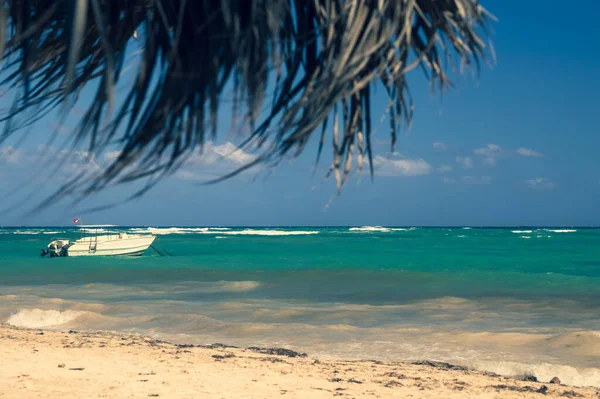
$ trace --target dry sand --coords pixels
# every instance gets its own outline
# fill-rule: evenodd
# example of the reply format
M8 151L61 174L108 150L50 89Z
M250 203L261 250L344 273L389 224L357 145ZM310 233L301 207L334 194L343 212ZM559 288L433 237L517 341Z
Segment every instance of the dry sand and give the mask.
M296 352L236 348L220 346L200 347L179 346L145 337L105 333L66 332L29 330L0 325L0 398L203 398L329 398L335 396L346 398L370 397L427 398L464 398L469 397L502 398L542 398L547 397L600 398L599 388L578 388L555 384L522 381L436 363L415 364L368 361L335 361L296 356Z

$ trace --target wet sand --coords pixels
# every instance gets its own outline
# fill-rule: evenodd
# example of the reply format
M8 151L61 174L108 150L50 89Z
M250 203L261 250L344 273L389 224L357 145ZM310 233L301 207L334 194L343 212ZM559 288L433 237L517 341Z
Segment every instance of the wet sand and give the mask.
M420 364L385 362L366 360L347 361L319 359L286 349L238 348L218 344L206 346L175 345L146 337L122 334L32 330L0 325L0 398L198 398L202 397L219 398L329 398L335 396L346 398L370 397L377 398L463 398L470 397L493 398L600 398L600 388L582 388L503 377L442 363L424 361Z

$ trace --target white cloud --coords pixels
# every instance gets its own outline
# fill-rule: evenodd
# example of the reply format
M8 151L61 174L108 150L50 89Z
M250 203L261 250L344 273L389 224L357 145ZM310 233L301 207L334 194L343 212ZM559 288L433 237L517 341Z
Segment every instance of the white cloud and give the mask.
M67 172L67 176L63 178L66 180L69 175L84 173L91 174L95 172L100 172L101 168L96 161L95 154L87 151L77 150L62 150L56 153L60 160L60 162L64 161L64 165L60 168L62 172Z
M499 145L495 144L487 144L487 146L480 148L475 149L474 152L477 155L484 156L483 162L488 165L492 166L496 164L498 158L502 156L504 151Z
M476 149L474 151L475 154L480 155L487 157L494 157L498 155L502 150L502 148L496 144L488 144L485 147Z
M79 163L95 162L95 154L87 151L77 150L63 150L59 153L66 158L68 158L74 162Z
M441 142L433 142L433 148L436 149L443 150L443 151L447 150L447 145L445 143Z
M0 164L5 163L10 164L14 164L18 163L22 160L23 154L21 150L12 146L0 146Z
M544 154L541 153L524 147L519 147L516 151L519 155L527 157L544 157Z
M374 158L373 164L376 171L376 174L384 176L417 176L430 174L433 170L433 168L429 163L422 159L390 159L379 155Z
M557 186L552 180L545 178L538 177L533 179L527 180L524 181L527 186L533 189L540 189L551 190L556 188Z
M450 165L443 165L439 167L438 170L441 173L448 173L453 171L453 167Z
M247 153L240 149L231 142L227 142L221 145L215 146L212 142L208 142L205 148L205 152L209 152L211 151L232 162L239 165L243 165L247 164L256 160L256 156L252 154Z
M515 150L506 150L496 144L488 144L484 147L474 149L474 154L483 157L483 163L492 166L496 164L499 159L504 158L508 158L516 154L527 157L543 157L544 154L524 147L520 147Z
M242 166L255 160L256 156L240 149L231 142L227 142L220 145L216 145L212 142L208 141L204 146L202 152L193 155L188 162L194 164L210 165L223 162L236 164Z
M187 161L175 174L176 177L186 180L208 180L222 176L235 170L256 160L256 156L241 149L229 142L220 145L216 145L212 142L206 142L201 153L197 153L190 157Z
M180 169L175 172L175 176L180 179L204 181L223 176L255 160L256 156L242 150L229 141L219 145L216 145L210 141L205 143L203 151L195 153L184 163ZM112 151L104 154L103 159L105 166L113 162L120 155L121 151Z
M445 177L442 180L443 182L447 184L451 184L455 183L455 179L451 178Z
M492 179L490 176L464 176L461 178L461 182L465 184L480 185L486 185L491 183Z
M121 153L121 151L112 151L104 154L103 158L105 163L111 163L116 160Z
M456 156L456 162L464 168L466 169L470 169L474 167L474 163L472 159L473 158L467 157Z
M54 146L41 145L29 153L9 146L0 147L0 164L7 163L24 165L29 164L40 165L54 161L60 164L60 168L56 171L56 176L63 180L67 177L82 173L93 175L99 173L119 156L120 151L112 151L104 153L97 157L94 153L86 151L73 149L60 149ZM188 180L207 180L225 175L255 160L256 156L240 149L230 142L219 145L210 142L206 142L203 153L199 153L192 155L174 175L180 178ZM130 167L136 168L135 164Z
M70 176L84 172L89 173L99 171L101 167L97 164L95 155L87 151L67 149L59 149L53 146L41 145L36 148L38 149L28 151L10 146L0 147L0 163L4 162L15 165L38 167L38 173L44 173L44 171L54 171L55 166L59 165L54 177L58 177L64 180L66 176Z

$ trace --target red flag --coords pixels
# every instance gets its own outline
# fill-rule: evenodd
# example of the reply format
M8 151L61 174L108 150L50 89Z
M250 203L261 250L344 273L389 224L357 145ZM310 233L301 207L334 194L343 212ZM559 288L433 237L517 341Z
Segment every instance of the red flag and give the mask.
M78 223L80 220L80 218L75 218L77 219L73 219L73 223Z

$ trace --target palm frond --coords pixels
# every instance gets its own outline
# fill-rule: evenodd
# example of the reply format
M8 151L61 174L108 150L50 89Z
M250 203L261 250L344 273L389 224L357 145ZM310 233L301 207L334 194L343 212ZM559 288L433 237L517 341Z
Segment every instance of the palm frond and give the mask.
M456 65L478 67L492 55L485 44L492 16L475 0L80 0L7 0L0 16L0 45L4 45L2 84L20 92L12 108L2 119L8 127L0 139L5 139L15 131L10 122L17 117L28 121L40 108L46 112L62 105L68 111L84 87L97 84L98 90L73 131L74 144L86 143L91 152L100 152L116 141L121 154L90 184L83 187L88 194L114 183L169 174L192 152L199 149L217 132L217 118L226 88L233 87L232 114L243 108L252 131L244 144L258 143L260 155L255 162L275 164L284 157L301 153L313 132L322 130L317 159L322 152L329 117L333 114L333 170L339 189L347 179L354 161L360 169L367 158L372 171L372 92L374 86L382 83L390 100L391 142L395 145L398 127L412 119L413 105L406 78L408 71L421 66L433 87L442 90L451 84L448 74ZM135 79L115 110L115 86L120 82L132 42L142 49ZM220 180L246 169L250 164ZM266 103L268 89L272 98Z

